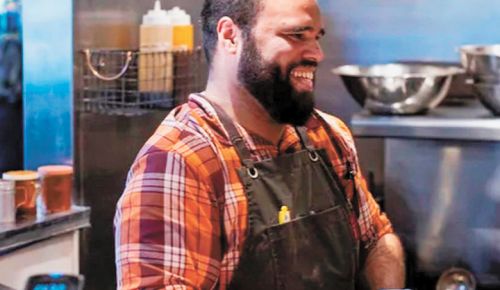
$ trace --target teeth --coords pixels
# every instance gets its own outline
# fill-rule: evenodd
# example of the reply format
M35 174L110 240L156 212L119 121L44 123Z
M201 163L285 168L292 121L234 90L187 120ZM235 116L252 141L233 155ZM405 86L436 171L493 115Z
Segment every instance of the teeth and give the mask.
M311 80L315 79L314 78L314 73L310 72L292 72L292 76L299 78L303 78Z

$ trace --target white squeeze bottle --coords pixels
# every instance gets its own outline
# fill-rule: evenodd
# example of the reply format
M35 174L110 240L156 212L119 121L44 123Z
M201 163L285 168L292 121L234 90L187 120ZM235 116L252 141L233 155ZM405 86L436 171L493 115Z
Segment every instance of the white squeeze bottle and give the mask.
M191 22L191 16L177 6L168 11L172 23L173 29L173 39L172 41L174 50L187 50L191 51L193 49L194 37L194 30L193 26Z
M140 35L139 39L140 45L139 70L139 91L144 92L165 92L172 93L173 87L173 70L172 43L173 28L169 17L166 10L161 9L160 1L156 0L153 10L149 10L143 17L140 29Z

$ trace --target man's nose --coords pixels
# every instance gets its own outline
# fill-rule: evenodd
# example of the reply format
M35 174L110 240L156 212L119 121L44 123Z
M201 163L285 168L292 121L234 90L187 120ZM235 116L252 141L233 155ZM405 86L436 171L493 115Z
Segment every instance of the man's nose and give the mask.
M304 54L304 58L310 60L314 61L318 63L322 61L324 58L324 54L320 44L318 40L315 40L311 42L311 43L307 48Z

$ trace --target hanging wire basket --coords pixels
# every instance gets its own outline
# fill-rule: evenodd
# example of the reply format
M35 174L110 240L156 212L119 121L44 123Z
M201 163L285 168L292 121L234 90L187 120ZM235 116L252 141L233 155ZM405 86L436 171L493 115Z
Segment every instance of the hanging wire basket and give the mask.
M129 116L140 115L155 110L169 110L175 106L186 101L188 94L202 90L203 58L201 48L190 51L171 51L149 52L122 50L83 50L81 54L82 63L81 84L79 96L76 104L79 111L112 115L120 115Z

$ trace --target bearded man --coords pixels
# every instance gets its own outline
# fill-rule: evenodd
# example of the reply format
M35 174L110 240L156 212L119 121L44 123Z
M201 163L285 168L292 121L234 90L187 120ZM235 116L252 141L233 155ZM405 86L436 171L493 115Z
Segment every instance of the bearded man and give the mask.
M315 0L205 0L202 12L203 43L209 66L209 77L205 91L190 96L187 103L176 108L169 114L139 153L131 168L125 190L117 205L115 220L117 283L119 289L312 289L400 288L404 286L404 264L402 247L389 221L374 200L361 173L352 137L347 127L338 119L314 108L314 89L316 68L324 57L319 42L325 33L318 4Z

